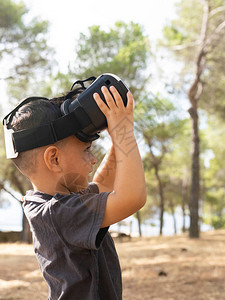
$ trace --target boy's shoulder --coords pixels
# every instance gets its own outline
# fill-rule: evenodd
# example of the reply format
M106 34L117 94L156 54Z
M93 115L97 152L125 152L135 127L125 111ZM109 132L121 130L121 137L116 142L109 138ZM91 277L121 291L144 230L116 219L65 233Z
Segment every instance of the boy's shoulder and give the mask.
M96 250L99 246L108 229L103 232L100 231L104 216L108 193L98 193L98 187L94 184L90 184L87 188L80 193L74 193L69 195L55 194L54 196L37 191L27 191L26 200L24 204L24 211L38 240L43 242L43 232L45 232L44 236L53 234L53 232L67 245L84 249L92 249ZM102 234L98 235L99 231Z
M36 217L41 216L42 219L45 215L53 218L59 215L61 216L61 219L64 214L66 219L70 215L71 217L77 215L87 215L91 212L92 213L100 214L104 213L106 205L107 198L109 193L107 192L99 193L98 186L94 183L90 183L87 188L83 190L78 193L74 192L70 194L64 194L56 193L55 195L51 195L40 191L29 190L23 198L23 207L27 216Z
M90 183L89 183L88 187L85 189L81 191L80 190L80 194L84 194L93 193L97 194L99 193L99 189L96 183L92 182Z

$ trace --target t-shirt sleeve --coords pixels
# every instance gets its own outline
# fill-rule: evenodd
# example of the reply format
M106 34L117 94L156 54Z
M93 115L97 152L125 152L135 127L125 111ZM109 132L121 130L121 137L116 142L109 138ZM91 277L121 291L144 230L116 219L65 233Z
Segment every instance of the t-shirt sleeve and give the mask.
M104 216L107 198L109 194L105 192L98 194L98 187L94 185L87 188L90 190L80 194L76 193L71 195L64 195L56 194L50 208L51 219L57 233L60 237L68 246L90 249L97 249L100 245L102 240L107 232L108 228L100 229Z

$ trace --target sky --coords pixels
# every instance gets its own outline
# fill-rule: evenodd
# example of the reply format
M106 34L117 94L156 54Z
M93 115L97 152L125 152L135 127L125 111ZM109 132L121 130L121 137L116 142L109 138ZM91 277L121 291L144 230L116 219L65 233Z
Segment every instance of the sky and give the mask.
M75 42L78 39L80 32L87 33L89 27L93 25L99 25L104 29L112 27L116 21L133 22L138 23L144 27L145 32L149 37L152 43L162 36L162 27L175 17L175 11L174 6L175 0L140 0L136 1L126 0L116 0L112 1L94 0L79 1L71 0L58 1L52 0L24 0L29 10L29 18L38 17L44 20L48 20L50 24L49 41L49 45L55 49L56 53L55 57L59 64L61 71L66 71L69 62L72 61L74 56ZM12 205L7 209L0 209L0 229L18 229L21 225L21 206L12 199ZM0 86L1 90L1 96L4 92L4 86ZM15 0L19 2L20 0Z
M128 22L133 21L142 25L152 41L155 40L161 36L162 28L167 22L175 17L175 11L174 6L175 0L140 0L136 1L126 0L116 0L112 1L100 0L88 0L82 1L66 0L62 1L48 0L25 0L32 16L39 16L44 20L49 20L50 24L50 36L49 43L55 48L57 59L62 69L67 67L69 61L72 57L75 46L75 42L81 32L86 33L89 27L93 25L100 25L106 29L114 25L116 21L121 21Z

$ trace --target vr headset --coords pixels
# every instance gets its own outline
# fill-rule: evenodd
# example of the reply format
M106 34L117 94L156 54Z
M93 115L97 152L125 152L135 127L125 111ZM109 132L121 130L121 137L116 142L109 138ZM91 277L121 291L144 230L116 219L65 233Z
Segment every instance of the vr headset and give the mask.
M10 125L12 120L18 109L30 101L41 100L49 100L48 98L40 97L31 97L24 100L15 107L3 120L5 140L6 154L6 158L16 158L18 153L54 143L71 135L75 135L80 141L87 142L95 140L100 137L98 133L107 128L107 121L105 117L94 100L92 95L96 92L100 95L101 99L106 103L105 99L101 91L101 87L105 86L109 89L110 86L114 86L120 94L125 106L127 103L127 96L128 88L117 75L106 73L99 76L98 78L92 77L82 81L80 80L75 82L71 88L60 108L62 116L55 120L37 127L17 131L13 131ZM80 84L83 90L74 101L72 97L76 93L73 89L76 84ZM87 89L84 84L87 81L92 81L92 83Z

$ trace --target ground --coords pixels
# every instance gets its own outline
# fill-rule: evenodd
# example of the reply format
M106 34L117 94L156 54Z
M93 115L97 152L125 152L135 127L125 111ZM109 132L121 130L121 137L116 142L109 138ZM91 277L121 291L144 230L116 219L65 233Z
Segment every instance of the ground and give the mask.
M184 235L172 237L155 237L117 241L116 245L120 259L123 279L123 300L149 299L160 300L202 300L225 299L225 230L220 230L212 232L202 233L200 239L190 239ZM16 243L12 244L0 244L0 300L39 300L47 299L48 289L40 273L31 245Z

